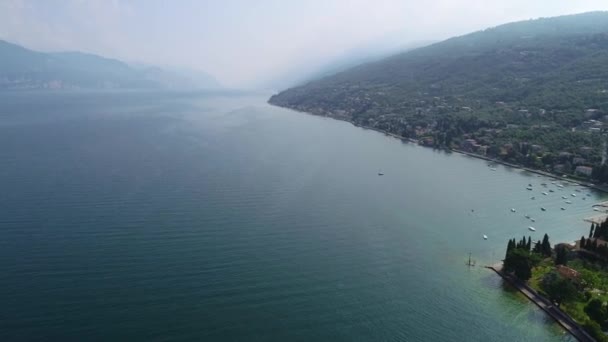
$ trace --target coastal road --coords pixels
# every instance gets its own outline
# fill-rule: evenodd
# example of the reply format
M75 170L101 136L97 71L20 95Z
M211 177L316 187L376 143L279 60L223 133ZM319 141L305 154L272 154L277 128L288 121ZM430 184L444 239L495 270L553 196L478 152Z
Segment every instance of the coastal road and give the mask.
M588 334L580 325L569 316L562 311L547 299L539 294L533 289L524 283L512 276L503 272L501 263L496 265L488 266L486 267L494 271L518 290L548 314L561 325L561 326L578 340L582 342L595 342L595 339Z

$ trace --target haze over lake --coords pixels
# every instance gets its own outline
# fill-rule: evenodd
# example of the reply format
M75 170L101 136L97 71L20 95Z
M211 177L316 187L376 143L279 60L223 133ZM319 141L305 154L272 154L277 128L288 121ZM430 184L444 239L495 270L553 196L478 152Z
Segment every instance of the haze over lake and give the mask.
M546 314L504 285L501 278L480 266L502 260L508 239L531 235L535 241L548 232L552 243L569 242L588 234L589 225L581 220L594 214L590 206L602 197L584 188L569 206L560 197L575 192L574 185L559 191L548 179L499 165L494 173L482 160L427 149L344 123L266 105L267 95L184 93L31 93L7 92L0 94L0 264L0 340L107 341L511 341L572 341ZM472 269L464 265L470 251L478 264ZM536 233L529 232L527 214L535 218ZM543 181L556 191L544 197Z

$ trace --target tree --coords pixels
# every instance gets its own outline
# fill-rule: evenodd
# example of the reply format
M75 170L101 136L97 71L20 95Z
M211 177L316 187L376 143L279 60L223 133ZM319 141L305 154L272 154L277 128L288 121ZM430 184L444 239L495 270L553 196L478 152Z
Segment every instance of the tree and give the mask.
M537 254L541 254L541 242L539 239L534 246L534 249L533 247L532 252Z
M572 299L577 295L577 291L573 283L568 279L564 278L560 275L554 271L552 271L543 277L541 284L542 288L552 301L556 303L558 306L565 301Z
M603 279L599 276L597 271L594 271L586 269L583 269L579 271L580 275L581 283L584 287L591 288L596 288L601 285Z
M537 255L531 253L524 248L515 248L508 253L507 257L504 262L504 270L507 272L513 272L517 278L523 281L527 281L532 275L531 271L534 266L540 261Z
M548 257L551 256L551 246L549 240L549 238L547 234L545 234L542 241L541 248L541 252L544 256Z
M595 225L596 224L592 223L590 229L589 236L588 236L589 238L593 237L593 234L595 229Z
M605 327L608 319L608 311L606 307L601 300L596 298L591 300L585 307L584 310L591 319L596 322L602 327Z
M586 244L586 240L584 236L582 236L579 242L579 247L584 249Z
M507 259L509 254L515 247L515 243L514 239L510 239L508 242L505 256L505 260Z
M598 248L597 239L594 239L590 247L591 250L595 252Z
M568 252L566 248L562 245L561 245L557 247L556 248L556 253L555 264L558 265L566 265L567 263L567 258Z

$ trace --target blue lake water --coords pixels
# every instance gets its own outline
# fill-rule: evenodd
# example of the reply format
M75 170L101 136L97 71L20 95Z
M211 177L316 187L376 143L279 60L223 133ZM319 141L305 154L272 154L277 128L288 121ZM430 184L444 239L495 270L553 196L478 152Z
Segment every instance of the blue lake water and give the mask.
M558 325L482 266L502 259L508 238L530 235L527 226L535 226L534 240L548 232L553 242L571 241L588 233L589 225L581 220L594 214L591 208L603 195L570 185L560 190L549 179L502 166L491 172L485 161L423 148L341 122L268 106L263 95L152 93L2 93L0 101L0 341L544 341L573 341ZM470 268L464 265L470 251L478 266ZM562 195L569 196L573 204L565 204ZM523 216L527 214L537 219L533 224ZM542 195L550 187L556 192ZM535 190L525 190L530 182Z

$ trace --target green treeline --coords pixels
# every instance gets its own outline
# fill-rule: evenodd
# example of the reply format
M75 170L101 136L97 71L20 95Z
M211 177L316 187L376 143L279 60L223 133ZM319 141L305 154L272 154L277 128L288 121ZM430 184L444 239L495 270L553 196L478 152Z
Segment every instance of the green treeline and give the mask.
M608 341L608 337L602 332L608 328L608 274L605 270L608 265L608 247L604 242L608 237L608 219L600 224L592 224L587 237L582 236L577 247L559 244L552 248L548 234L544 235L543 239L533 243L531 237L523 237L519 240L513 239L508 241L503 267L504 271L529 284L576 320L598 341Z

